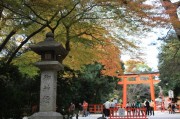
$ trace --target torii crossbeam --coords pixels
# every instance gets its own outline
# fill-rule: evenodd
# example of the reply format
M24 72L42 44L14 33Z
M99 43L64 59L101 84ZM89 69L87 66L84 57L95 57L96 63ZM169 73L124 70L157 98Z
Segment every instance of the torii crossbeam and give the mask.
M127 85L130 84L150 84L150 90L151 96L151 100L154 100L155 102L155 97L154 84L156 84L160 82L160 80L157 80L154 78L159 76L159 72L154 72L152 73L135 74L125 74L121 76L118 77L122 79L123 80L118 82L119 85L123 85L123 105L121 106L125 107L127 102ZM142 79L142 77L147 77L147 80ZM133 78L135 80L128 80L129 78ZM156 109L156 104L155 106L155 111Z

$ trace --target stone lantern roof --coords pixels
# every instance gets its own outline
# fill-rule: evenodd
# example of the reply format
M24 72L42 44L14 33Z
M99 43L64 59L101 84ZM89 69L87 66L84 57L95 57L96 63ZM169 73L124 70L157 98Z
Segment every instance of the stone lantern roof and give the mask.
M54 38L54 34L51 32L50 32L46 34L46 38L45 40L40 42L35 45L30 46L31 49L36 53L40 55L41 55L45 52L50 51L54 53L54 55L56 55L65 56L67 53L66 49L62 46L62 44L55 41Z

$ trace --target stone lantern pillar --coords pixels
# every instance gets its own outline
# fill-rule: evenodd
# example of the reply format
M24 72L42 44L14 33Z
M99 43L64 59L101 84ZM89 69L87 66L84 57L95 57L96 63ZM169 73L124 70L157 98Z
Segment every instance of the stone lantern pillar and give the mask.
M63 46L59 43L54 40L54 34L52 33L48 33L46 34L46 38L44 41L40 42L35 45L30 46L31 50L40 55L41 55L41 61L35 63L36 66L40 68L41 72L41 80L40 93L40 97L39 112L38 112L34 114L29 118L34 119L61 119L63 118L61 114L56 112L56 103L57 85L57 72L64 69L63 65L58 61L57 61L59 57L64 55L67 53Z

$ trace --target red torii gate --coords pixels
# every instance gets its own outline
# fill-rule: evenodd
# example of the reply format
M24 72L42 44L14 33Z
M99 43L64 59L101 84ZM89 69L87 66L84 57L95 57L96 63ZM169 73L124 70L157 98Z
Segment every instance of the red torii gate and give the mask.
M155 97L154 84L158 83L161 81L159 80L155 80L154 77L159 76L159 72L152 72L154 73L139 74L125 74L121 76L118 76L123 80L118 82L119 85L123 85L123 105L121 106L125 107L127 102L127 95L126 97L127 93L127 84L150 84L150 90L151 96L151 100L154 100L155 102ZM148 77L148 79L146 80L141 80L141 77ZM135 80L131 81L127 80L129 78L135 78ZM156 109L156 104L155 106L155 111Z

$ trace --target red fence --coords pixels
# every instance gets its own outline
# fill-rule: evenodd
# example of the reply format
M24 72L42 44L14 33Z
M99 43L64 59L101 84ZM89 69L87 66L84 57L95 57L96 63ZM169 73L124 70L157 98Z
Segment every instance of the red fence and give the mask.
M92 113L102 113L103 111L103 104L90 104L89 107L89 112Z
M92 113L102 113L103 111L103 104L89 104L89 112ZM116 104L116 108L121 108L122 106L122 104Z
M130 117L139 117L137 116L140 115L142 117L144 118L140 118L141 119L147 119L145 118L144 117L145 117L145 113L143 113L142 112L145 112L145 108L135 108L136 109L135 111L136 113L134 114L134 110L134 108L127 108L126 107L125 111L128 112L126 116L126 117L121 118L119 117L116 119L120 118L121 119L128 119L127 116ZM89 104L89 112L92 113L101 113L102 115L103 109L103 104ZM120 107L121 109L122 105L119 104L115 106L117 107L113 109L116 109L113 111L117 112ZM179 112L180 112L180 105L178 105L177 107L176 105L176 110L174 111ZM164 110L164 109L161 111L167 111L169 110ZM111 112L111 118L113 115ZM141 113L139 114L138 114L140 111ZM110 110L112 111L112 109ZM133 114L135 115L133 116ZM115 114L114 116L116 116ZM137 119L139 118L137 118L135 118Z
M119 109L121 108L111 108L110 111L110 115L109 119L148 119L146 113L146 108L125 108L124 112L121 112Z

